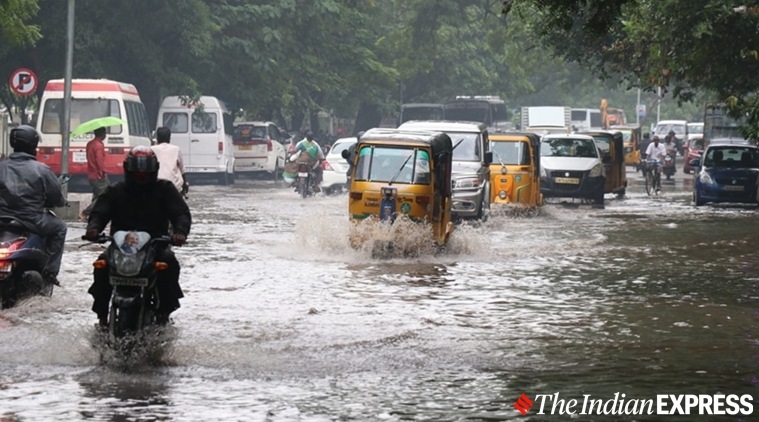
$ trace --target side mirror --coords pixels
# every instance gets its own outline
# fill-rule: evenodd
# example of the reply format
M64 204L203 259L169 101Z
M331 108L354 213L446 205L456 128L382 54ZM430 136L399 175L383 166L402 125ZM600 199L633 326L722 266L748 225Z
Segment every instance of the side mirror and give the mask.
M342 150L341 153L342 158L346 159L344 160L349 160L349 152L346 148L345 150Z
M485 166L489 166L493 161L493 152L491 151L487 151L484 156Z
M689 160L689 165L696 168L700 167L700 160L698 159L694 159L690 161Z

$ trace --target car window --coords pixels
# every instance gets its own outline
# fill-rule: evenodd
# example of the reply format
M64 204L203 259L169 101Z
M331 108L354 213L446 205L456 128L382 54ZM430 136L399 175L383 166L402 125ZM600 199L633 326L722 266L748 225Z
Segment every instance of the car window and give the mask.
M233 140L251 140L255 139L260 140L265 138L267 134L267 129L265 126L243 125L239 125L234 128L233 135Z
M687 126L689 135L690 134L703 134L703 130L704 126L703 124L688 124Z
M192 133L216 133L218 129L217 116L215 113L200 112L196 110L196 111L192 113Z
M656 127L655 134L660 135L667 135L670 130L675 132L675 136L682 137L685 133L686 128L685 124L661 124Z
M451 138L454 147L452 161L480 161L481 152L480 151L480 133L459 133L449 132L448 134Z
M173 134L180 133L187 133L189 128L189 119L187 113L178 113L168 112L163 114L163 126L168 128Z
M545 138L541 143L541 156L548 157L573 157L598 158L598 153L594 141L590 139L566 138Z
M730 168L755 168L759 166L759 150L753 148L725 146L726 147L709 148L704 159L704 167Z

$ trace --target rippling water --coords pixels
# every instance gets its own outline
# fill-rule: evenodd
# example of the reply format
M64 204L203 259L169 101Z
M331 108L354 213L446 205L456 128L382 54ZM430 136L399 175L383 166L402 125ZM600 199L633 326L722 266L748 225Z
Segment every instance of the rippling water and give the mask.
M747 207L692 208L689 193L679 187L660 198L648 198L634 185L624 200L608 199L605 211L569 204L549 204L533 219L500 214L481 226L458 226L447 253L381 260L348 245L347 196L304 199L271 183L243 180L233 187L194 186L190 202L195 223L188 246L178 249L185 295L170 336L159 338L150 363L125 362L102 355L87 289L98 247L77 241L84 226L72 222L64 263L63 286L50 298L33 298L12 309L0 311L0 417L18 421L57 420L541 420L539 415L521 416L512 405L520 395L555 394L574 399L588 394L609 400L617 392L645 400L660 394L752 394L757 398L757 302L759 213Z

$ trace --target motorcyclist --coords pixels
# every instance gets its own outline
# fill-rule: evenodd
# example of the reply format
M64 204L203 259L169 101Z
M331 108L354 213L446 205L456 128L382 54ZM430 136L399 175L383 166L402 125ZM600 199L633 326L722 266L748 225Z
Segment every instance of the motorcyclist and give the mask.
M109 187L98 200L90 214L84 239L96 241L109 222L111 236L117 231L146 231L153 237L169 235L169 222L172 227L172 245L179 246L184 245L191 226L191 214L187 204L179 192L170 181L157 179L159 164L154 152L148 146L139 146L132 149L123 163L125 180ZM156 259L170 265L167 270L159 272L159 277L156 284L160 301L156 317L158 323L168 323L170 313L179 308L179 299L183 297L179 282L180 266L174 254L169 247L159 252ZM88 292L94 297L92 310L97 314L100 326L107 326L108 309L112 288L108 281L108 269L94 269L94 281Z
M50 256L42 275L50 283L60 285L57 276L60 269L67 229L66 223L50 211L51 208L64 206L66 202L59 180L48 166L35 160L38 144L40 139L36 130L29 125L22 125L10 131L10 145L14 151L7 160L0 161L0 214L16 218L29 230L38 234L45 239L46 251Z
M310 130L305 133L304 139L299 142L298 143L295 148L295 153L291 158L292 161L298 161L296 162L306 161L313 170L315 175L314 186L314 191L320 191L319 185L321 184L323 171L320 164L325 158L322 150L319 144L315 141L313 133Z

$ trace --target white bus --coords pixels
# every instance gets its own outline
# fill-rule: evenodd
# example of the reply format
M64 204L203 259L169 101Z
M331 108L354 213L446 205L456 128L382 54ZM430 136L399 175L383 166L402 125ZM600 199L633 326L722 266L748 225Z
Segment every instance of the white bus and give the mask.
M119 180L123 175L123 162L127 154L134 146L151 144L150 131L145 109L135 85L103 79L73 79L71 90L72 101L69 131L73 131L78 125L91 119L108 116L114 116L125 120L128 124L109 127L104 144L106 153L105 167L108 174ZM38 160L48 165L57 174L61 173L62 132L64 79L58 79L47 82L40 105L40 114L37 121L37 129L41 138L37 155ZM69 175L78 182L83 176L86 183L87 162L85 149L87 142L93 138L92 132L70 138L69 153Z

